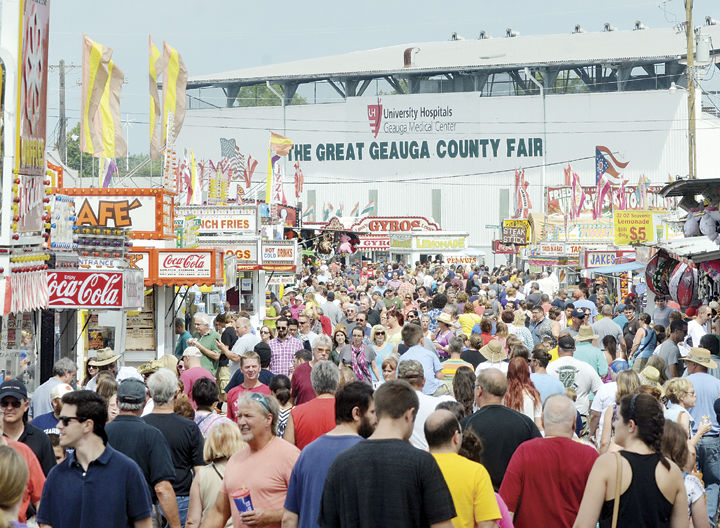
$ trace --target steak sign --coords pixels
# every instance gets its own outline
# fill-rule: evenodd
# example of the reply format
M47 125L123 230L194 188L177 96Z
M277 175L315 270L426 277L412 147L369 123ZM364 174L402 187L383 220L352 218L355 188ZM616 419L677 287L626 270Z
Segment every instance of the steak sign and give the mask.
M52 271L47 274L48 278L49 308L104 308L117 309L123 307L123 272L87 271Z
M211 251L199 252L168 252L160 251L158 255L158 278L165 278L183 277L192 278L210 278L212 275Z

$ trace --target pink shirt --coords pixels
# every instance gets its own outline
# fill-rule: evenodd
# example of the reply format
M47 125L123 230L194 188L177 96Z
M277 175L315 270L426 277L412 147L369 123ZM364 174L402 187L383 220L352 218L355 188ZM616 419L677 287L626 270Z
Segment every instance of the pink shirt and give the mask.
M191 394L193 385L198 379L207 378L215 381L215 377L206 369L202 367L193 367L193 368L183 371L180 376L180 380L183 384L183 389L195 409L197 408Z
M226 494L230 503L231 513L234 528L241 528L247 526L240 522L240 514L231 496L234 491L244 487L249 490L254 509L259 510L281 510L284 505L292 469L300 453L297 447L280 438L274 436L271 441L258 451L253 453L248 446L232 456L228 461L222 486L222 492ZM281 528L281 522L265 525L271 528Z
M254 392L270 396L272 394L267 385L260 383L259 385L251 389L247 389L243 385L239 385L230 390L227 395L227 416L231 421L236 421L237 417L237 401L241 395L247 392Z

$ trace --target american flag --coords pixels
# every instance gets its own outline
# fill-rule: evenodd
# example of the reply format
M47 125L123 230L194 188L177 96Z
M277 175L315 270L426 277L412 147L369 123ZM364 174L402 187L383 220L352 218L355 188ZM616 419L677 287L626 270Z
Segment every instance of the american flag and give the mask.
M244 156L240 153L240 149L237 147L235 139L220 138L221 152L221 157L227 159L229 168L232 170L232 174L234 178L239 178L245 169Z

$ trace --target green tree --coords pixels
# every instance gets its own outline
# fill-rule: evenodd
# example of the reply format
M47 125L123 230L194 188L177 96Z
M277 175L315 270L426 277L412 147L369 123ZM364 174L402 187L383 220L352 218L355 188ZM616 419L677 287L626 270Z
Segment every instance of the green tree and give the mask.
M245 86L240 89L236 98L237 106L244 107L269 106L281 106L281 101L266 85L261 84L250 86ZM295 94L292 99L290 104L306 104L307 100L303 97ZM280 84L276 84L272 86L278 93L283 94L283 89Z

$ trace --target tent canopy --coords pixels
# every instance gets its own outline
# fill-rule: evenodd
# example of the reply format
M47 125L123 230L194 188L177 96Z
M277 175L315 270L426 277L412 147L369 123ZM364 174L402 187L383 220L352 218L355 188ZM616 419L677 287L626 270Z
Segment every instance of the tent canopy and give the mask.
M620 273L642 269L646 267L646 265L635 261L631 262L594 268L589 269L590 273L609 274L613 274Z

